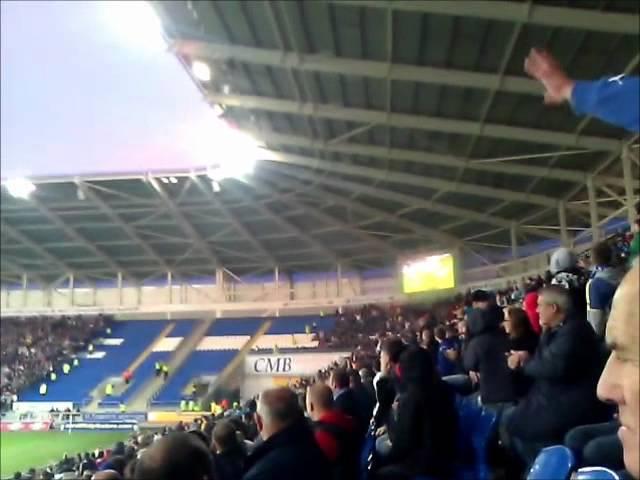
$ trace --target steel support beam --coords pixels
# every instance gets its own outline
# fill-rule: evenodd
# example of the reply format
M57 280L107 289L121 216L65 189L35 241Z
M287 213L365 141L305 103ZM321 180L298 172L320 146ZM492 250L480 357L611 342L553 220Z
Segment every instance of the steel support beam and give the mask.
M461 243L459 239L451 235L417 223L415 222L400 218L395 215L385 211L365 205L355 200L350 199L338 196L334 196L334 202L361 212L366 215L370 215L377 216L392 222L396 225L409 230L438 242L442 245L457 246ZM285 180L281 174L277 180L302 188L310 188L298 182L289 179ZM317 190L323 195L331 195L331 193L314 186L313 189Z
M211 262L214 267L222 267L222 263L220 259L213 249L209 246L202 236L198 233L190 222L184 216L175 203L165 191L161 184L154 177L148 177L148 181L159 196L171 215L176 221L185 234L191 239L198 248Z
M278 264L277 260L267 249L230 210L213 192L211 187L208 188L199 177L195 177L195 182L198 188L210 199L213 204L223 215L253 246L264 258L268 260L269 266L274 267Z
M491 215L487 215L481 212L476 211L453 206L424 199L417 196L395 192L380 187L370 186L337 178L320 178L311 172L300 170L293 170L286 172L291 176L295 177L302 180L308 180L325 184L330 187L339 188L347 192L358 190L362 193L366 193L374 197L382 198L408 205L412 208L424 209L430 211L442 213L467 220L477 221L505 228L510 228L511 220ZM530 230L530 232L542 237L555 239L557 236L541 230ZM335 199L335 195L330 195L329 198Z
M464 167L471 170L510 174L531 177L542 177L584 184L588 175L581 171L559 168L551 168L532 165L474 162L468 162L463 158L450 155L426 152L415 150L394 148L388 149L384 147L354 143L345 143L319 142L302 136L283 134L270 130L252 130L251 133L270 144L290 146L321 150L349 155L358 155L389 160L401 160L426 165L433 165L451 168L457 168ZM617 177L604 175L596 175L595 179L598 184L608 184L623 187L623 180ZM635 180L634 184L640 187L640 181Z
M295 101L260 96L238 95L228 95L210 92L206 95L209 102L250 110L254 109L339 120L343 120L364 123L374 123L393 127L469 135L476 135L480 133L480 125L474 121L429 116L394 113L388 114L384 111L342 107L326 104L299 103ZM565 146L587 148L595 150L619 151L622 145L620 141L604 137L584 136L577 136L570 133L497 124L485 123L481 135L488 137Z
M240 62L298 70L302 72L350 75L381 79L432 84L442 84L457 87L464 87L492 90L496 89L507 92L534 95L540 95L542 91L539 83L526 77L506 75L501 83L498 75L462 70L411 65L333 56L324 53L318 54L300 54L278 50L217 43L213 41L205 41L184 38L175 40L171 48L191 58L208 58L216 60L224 60L228 59Z
M275 158L270 161L310 168L319 167L324 170L350 175L354 175L372 179L382 178L386 181L396 183L436 189L447 189L451 191L466 193L474 195L533 204L548 207L557 208L558 201L543 195L529 194L503 189L459 182L458 183L441 179L418 176L401 172L385 171L379 169L330 161L322 161L316 158L273 151Z
M434 1L430 0L332 0L333 4L383 9L391 8L395 10L430 14L462 16L482 19L535 24L536 25L632 35L638 35L640 31L637 16L632 14L605 12L593 10L533 4L530 12L525 3L505 1L455 0Z
M517 229L517 225L514 221L511 226L510 231L511 248L512 258L517 259L518 257L518 250Z
M78 188L89 200L96 204L99 210L103 213L114 223L119 227L138 245L152 258L159 264L160 268L166 271L170 270L170 267L161 256L142 239L133 228L128 225L122 218L119 213L115 212L109 205L96 194L92 190L88 184L78 180L76 184Z
M388 243L349 224L315 207L299 203L299 205L311 215L325 222L335 226L352 234L362 240L365 244L389 254L396 256L400 254L400 251ZM262 181L253 183L255 188L272 194L275 190L265 185ZM306 188L300 183L288 181L284 183L298 188ZM276 178L276 182L280 183L281 178Z
M33 195L31 200L36 208L54 224L60 229L69 237L74 241L82 245L92 252L97 257L111 267L115 271L120 271L135 280L138 279L132 274L117 261L112 258L96 245L73 227L63 220L58 214L53 211Z
M589 208L592 238L593 243L597 242L600 238L599 227L598 215L597 200L597 192L594 185L593 179L591 177L587 179L587 187L589 203Z

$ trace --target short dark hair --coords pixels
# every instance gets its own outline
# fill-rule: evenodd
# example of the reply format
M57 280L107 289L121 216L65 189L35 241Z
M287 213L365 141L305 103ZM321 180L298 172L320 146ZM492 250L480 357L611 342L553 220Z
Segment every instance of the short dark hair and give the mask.
M344 388L349 388L350 383L349 382L349 376L346 370L341 368L337 368L332 372L333 380L337 388L343 389Z
M606 241L602 241L597 244L593 247L592 252L593 263L596 265L610 265L612 261L612 250L610 245Z
M230 450L237 447L239 442L236 433L236 428L234 424L227 420L223 420L217 423L213 431L213 439L215 442L217 447L222 451Z
M200 480L205 476L210 479L215 478L213 474L213 457L201 440L192 435L182 432L174 432L160 439L147 449L137 462L134 479L139 480L146 480L151 478L159 480L172 480L178 478L186 480Z
M402 340L398 337L391 337L384 341L381 347L382 351L386 353L389 358L390 362L395 364L399 362L399 359L406 346Z
M436 327L434 334L437 339L444 339L446 336L446 329L443 325L439 325L441 326Z
M490 294L487 291L480 289L473 291L471 295L471 301L474 302L489 302L491 298Z
M348 373L349 378L351 383L355 384L353 385L358 385L362 383L362 378L361 380L360 373L356 370L349 370Z

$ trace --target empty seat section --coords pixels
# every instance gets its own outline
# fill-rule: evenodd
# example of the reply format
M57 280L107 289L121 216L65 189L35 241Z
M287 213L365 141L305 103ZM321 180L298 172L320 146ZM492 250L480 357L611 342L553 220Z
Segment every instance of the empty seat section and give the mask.
M151 403L152 406L175 406L183 397L183 392L194 378L204 375L212 375L219 374L235 356L239 350L223 350L221 351L196 351L192 352L179 369L169 379Z
M333 330L335 323L335 318L332 316L326 316L322 317L318 316L301 316L297 317L282 317L273 319L272 327L267 332L267 334L287 334L304 333L307 326L311 327L315 323L318 331L322 330L326 332Z
M233 319L228 318L216 320L207 332L206 336L223 336L246 335L252 336L267 319L265 318L241 318Z
M104 400L100 402L100 406L109 407L129 402L140 390L155 374L155 362L168 363L176 350L185 337L189 336L197 324L198 320L181 320L176 322L174 327L159 345L154 345L154 350L138 367L133 373L133 377L129 387L120 394ZM170 349L166 349L166 345L170 345ZM162 349L157 351L158 347Z
M107 339L123 339L119 345L111 345L95 344L94 356L98 356L102 351L105 355L100 358L80 358L80 365L72 369L70 375L65 375L57 370L57 381L53 382L46 380L48 387L46 397L41 397L38 392L39 382L19 394L20 401L69 401L80 403L88 401L93 390L109 377L120 376L131 364L157 337L166 326L167 321L129 321L115 322L112 328L112 332Z

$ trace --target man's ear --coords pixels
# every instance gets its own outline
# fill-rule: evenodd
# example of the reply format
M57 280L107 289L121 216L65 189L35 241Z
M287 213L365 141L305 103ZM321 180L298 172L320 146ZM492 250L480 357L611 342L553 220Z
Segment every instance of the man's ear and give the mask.
M255 413L255 419L257 427L259 432L262 432L264 425L262 419L259 414Z

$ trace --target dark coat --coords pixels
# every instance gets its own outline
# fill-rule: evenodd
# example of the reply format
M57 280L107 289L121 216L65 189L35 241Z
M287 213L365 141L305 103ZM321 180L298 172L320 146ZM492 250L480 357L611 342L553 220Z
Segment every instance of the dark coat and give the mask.
M564 435L572 428L579 425L599 422L605 418L607 408L596 398L596 389L598 380L603 367L602 358L598 355L599 345L592 327L581 317L573 317L554 329L544 331L535 354L523 367L523 373L534 381L528 395L518 404L507 426L508 433L524 440L544 442L562 442Z
M397 420L389 433L392 446L389 455L384 461L396 465L412 475L423 475L435 478L451 478L455 457L457 437L457 415L453 393L449 388L437 375L429 354L423 348L409 349L402 354L400 361L402 392L398 399Z
M473 334L465 350L463 359L465 369L469 371L477 371L480 375L480 391L482 402L488 404L516 401L516 384L514 372L508 368L506 356L510 348L510 342L508 336L500 326L502 318L502 313L499 308L490 308L486 310L475 309L470 315L476 330Z
M330 479L332 474L328 462L317 444L311 426L303 418L254 447L253 451L247 458L245 466L245 475L241 478L245 480L323 480Z
M372 396L370 392L366 388L364 385L360 385L352 389L354 393L358 407L358 414L362 423L363 421L365 425L368 425L372 415L373 410L375 406L375 394Z
M539 336L534 332L532 331L519 338L510 338L510 350L517 351L526 351L532 355L534 354L539 341ZM526 396L533 382L532 378L525 375L522 370L516 370L514 373L516 393L518 399Z
M237 448L232 450L219 453L214 456L214 462L217 475L216 480L241 480L244 469L244 465L246 460L246 454L242 447Z

